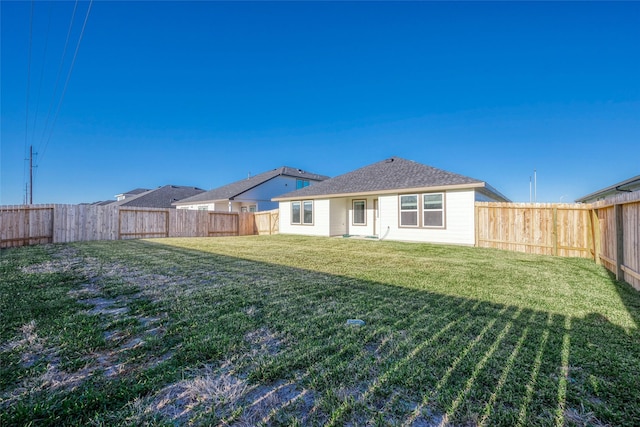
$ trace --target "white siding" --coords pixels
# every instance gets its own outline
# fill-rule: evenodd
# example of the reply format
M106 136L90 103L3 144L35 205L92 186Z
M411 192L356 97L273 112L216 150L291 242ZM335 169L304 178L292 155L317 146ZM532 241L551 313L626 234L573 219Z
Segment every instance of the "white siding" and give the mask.
M278 208L278 202L272 202L271 199L278 196L296 190L296 178L283 176L278 176L257 186L241 194L234 198L234 200L243 204L241 205L257 204L257 208L259 211L270 210Z
M237 196L234 200L240 202L244 205L257 204L258 211L272 210L278 208L278 202L271 201L271 199L289 192L296 190L297 178L286 176L278 176L263 183L258 186L243 193ZM314 185L317 181L310 180L310 185Z
M347 199L330 199L330 236L340 236L348 233L348 228L347 223L348 219L348 215L347 211L348 207L347 203Z
M378 197L356 197L354 198L349 198L347 206L348 210L348 234L356 235L369 236L374 235L374 204L373 200ZM366 209L365 213L366 223L365 225L353 225L353 200L366 200Z
M176 206L177 209L179 209L198 210L202 208L206 208L206 210L212 211L216 210L216 205L213 203L208 203L204 202L206 203L199 203L188 205L184 205ZM228 205L224 206L227 209L222 209L223 207L219 202L218 204L218 210L221 210L228 211Z
M374 235L374 199L378 198L380 215L379 220L380 238L387 240L393 240L473 245L475 241L475 208L474 204L476 193L473 189L467 190L454 190L445 192L445 227L441 229L435 228L399 228L399 207L398 194L384 195L373 197L314 200L314 225L292 225L290 221L291 209L290 202L280 202L280 232L286 234L296 234L326 236L332 236L345 234L362 235ZM352 221L353 199L358 200L367 199L367 226L353 226Z
M320 236L329 236L331 228L330 225L330 215L331 209L330 204L330 200L327 199L323 200L315 200L313 204L313 217L314 225L291 224L291 202L280 202L279 211L279 221L280 233L285 234L294 234Z
M380 209L381 237L390 240L414 241L471 245L475 244L475 235L474 231L475 223L475 211L474 207L475 191L471 190L447 191L445 195L445 228L441 229L419 228L400 228L398 214L398 195L384 195L379 198Z

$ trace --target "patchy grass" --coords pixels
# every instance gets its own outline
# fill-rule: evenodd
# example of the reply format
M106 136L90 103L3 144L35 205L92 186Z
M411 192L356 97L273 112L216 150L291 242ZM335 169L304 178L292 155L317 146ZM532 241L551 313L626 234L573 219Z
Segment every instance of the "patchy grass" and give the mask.
M102 242L20 248L0 251L0 424L91 425L415 425L638 425L640 421L640 295L588 260L545 257L476 248L289 236ZM345 321L356 318L366 321L364 326L348 326Z

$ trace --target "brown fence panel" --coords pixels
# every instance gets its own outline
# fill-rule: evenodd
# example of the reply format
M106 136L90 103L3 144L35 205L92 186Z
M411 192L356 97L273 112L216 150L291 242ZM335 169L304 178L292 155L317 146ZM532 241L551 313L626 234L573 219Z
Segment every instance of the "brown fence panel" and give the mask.
M208 212L208 229L207 236L237 236L239 232L239 213Z
M169 236L169 209L119 208L118 222L119 226L118 231L119 239L131 239L144 238L165 237Z
M477 245L483 247L489 247L538 254L566 256L592 257L593 249L590 245L593 240L591 236L589 210L584 205L552 204L483 203L479 202L476 206L477 218Z
M476 246L538 254L594 258L593 237L591 230L591 222L588 206L576 204L540 204L476 202Z
M118 207L114 206L70 205L63 205L59 204L54 206L54 220L53 243L60 243L82 241L109 240L116 240L118 237Z
M624 262L622 266L624 273L624 280L633 285L636 289L640 290L640 201L634 203L624 204L622 209L624 236L623 245Z
M600 223L601 237L601 251L600 258L604 266L615 274L619 280L624 280L640 291L640 191L624 194L594 203L593 207Z
M4 206L0 207L0 248L49 243L53 242L53 221L54 209L52 205L30 205L28 206Z
M169 237L204 237L208 236L208 221L209 219L207 211L180 209L169 209Z
M238 215L238 235L241 236L249 235L253 235L257 234L257 230L255 222L255 214L250 212L239 212Z

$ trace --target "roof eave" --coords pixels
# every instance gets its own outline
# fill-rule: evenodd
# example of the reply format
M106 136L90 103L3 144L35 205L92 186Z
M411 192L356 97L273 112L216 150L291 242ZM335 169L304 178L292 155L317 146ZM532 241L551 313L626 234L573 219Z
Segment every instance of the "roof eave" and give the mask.
M482 188L486 187L486 183L482 182L475 182L477 183L472 183L423 187L418 187L370 191L362 192L339 193L304 196L276 197L271 200L276 202L285 201L298 200L302 199L307 200L312 200L349 197L355 197L392 194L420 192L429 192L449 190Z

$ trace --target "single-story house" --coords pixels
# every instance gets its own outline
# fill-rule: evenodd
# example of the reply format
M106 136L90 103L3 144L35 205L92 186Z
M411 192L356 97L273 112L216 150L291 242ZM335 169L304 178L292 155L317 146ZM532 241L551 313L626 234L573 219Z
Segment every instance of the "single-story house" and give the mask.
M187 186L166 185L150 190L138 189L115 196L120 199L109 204L111 205L129 207L164 208L174 208L173 203L178 201L204 192L205 190L200 188Z
M278 208L278 202L272 202L272 198L296 189L304 188L330 178L326 176L308 172L295 168L284 166L231 183L176 202L174 206L179 209L187 209L232 212L254 212L274 209Z
M640 175L639 175L623 181L577 199L576 202L581 203L592 203L601 200L603 200L608 197L623 193L627 193L636 191L640 191Z
M279 203L280 211L279 220L280 233L325 236L356 235L384 239L473 245L475 241L475 201L509 202L509 200L485 182L401 158L393 157L382 161L275 198Z

